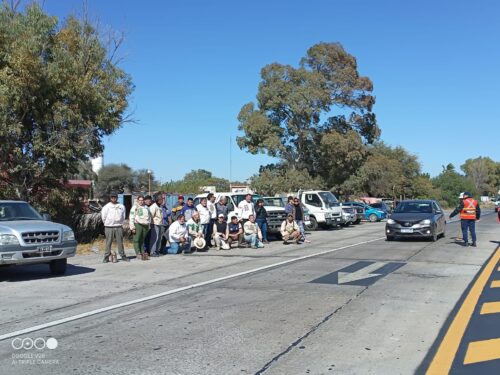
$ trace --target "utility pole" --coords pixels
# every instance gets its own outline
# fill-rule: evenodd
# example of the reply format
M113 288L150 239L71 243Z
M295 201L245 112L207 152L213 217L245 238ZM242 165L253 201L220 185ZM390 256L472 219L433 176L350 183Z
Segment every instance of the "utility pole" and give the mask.
M151 175L152 171L149 169L147 170L148 176L148 188L149 194L147 195L151 195Z

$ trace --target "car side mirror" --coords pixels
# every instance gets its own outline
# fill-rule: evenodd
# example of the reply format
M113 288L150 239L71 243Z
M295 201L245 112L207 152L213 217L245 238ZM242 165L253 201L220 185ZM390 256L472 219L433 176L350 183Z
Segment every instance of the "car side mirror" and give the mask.
M435 213L438 214L442 214L443 212L439 210L436 210Z
M43 220L47 221L51 221L51 217L50 214L46 213L42 213Z

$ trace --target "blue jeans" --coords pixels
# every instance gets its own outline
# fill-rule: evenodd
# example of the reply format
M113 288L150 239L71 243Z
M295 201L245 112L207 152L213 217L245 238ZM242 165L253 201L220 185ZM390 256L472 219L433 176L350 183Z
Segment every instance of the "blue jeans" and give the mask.
M184 251L184 253L189 253L190 251L190 242L188 239L188 241L181 245L179 242L174 242L170 244L170 246L167 251L168 254L178 254Z
M296 220L296 222L300 229L301 237L305 238L305 230L304 221L302 220Z
M256 219L256 222L260 229L262 233L262 235L263 241L267 241L267 227L268 227L266 219Z
M468 242L468 230L470 230L472 239L473 244L474 243L476 242L475 221L476 220L468 219L462 219L461 222L461 226L464 244Z
M249 235L245 234L244 237L245 241L249 243L253 247L258 247L259 240L257 234L253 234Z

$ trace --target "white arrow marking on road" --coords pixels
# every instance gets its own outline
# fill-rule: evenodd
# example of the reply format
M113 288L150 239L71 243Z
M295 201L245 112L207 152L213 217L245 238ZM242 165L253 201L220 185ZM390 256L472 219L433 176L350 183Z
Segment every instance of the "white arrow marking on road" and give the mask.
M338 272L338 284L342 284L373 277L380 276L383 274L372 274L372 272L384 266L387 263L378 262L369 265L357 271L351 273L347 272Z

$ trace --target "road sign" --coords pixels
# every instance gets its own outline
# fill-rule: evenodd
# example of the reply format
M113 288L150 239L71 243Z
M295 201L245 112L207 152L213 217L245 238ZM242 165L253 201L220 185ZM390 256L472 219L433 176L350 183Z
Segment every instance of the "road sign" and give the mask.
M329 284L366 286L371 285L381 278L400 268L407 263L395 262L385 262L363 261L359 261L353 264L335 272L326 275L312 281L312 283Z

